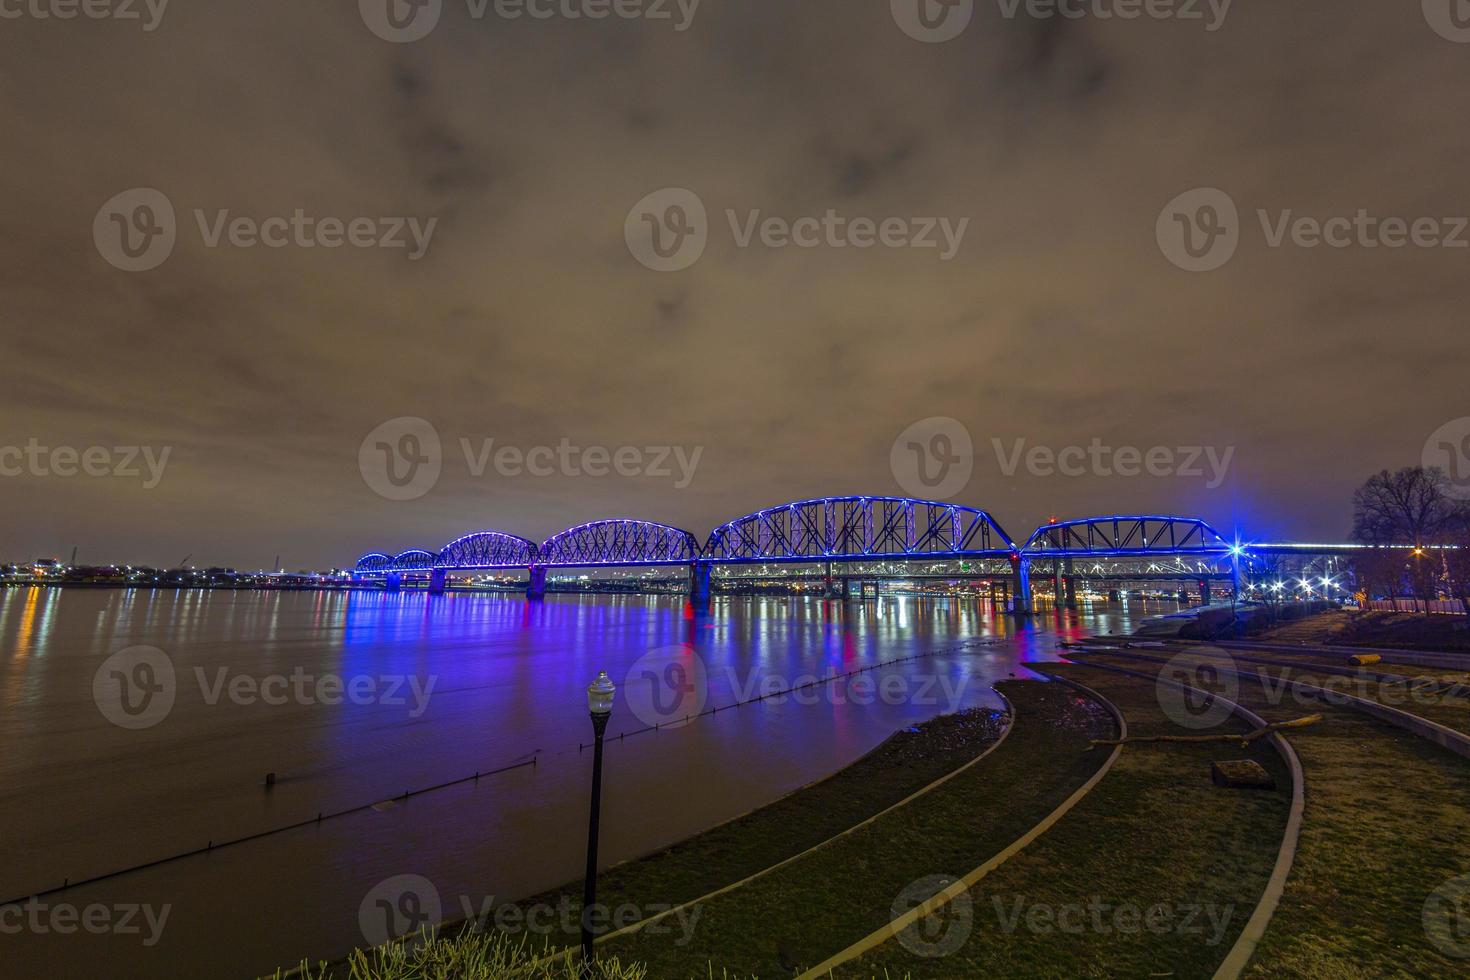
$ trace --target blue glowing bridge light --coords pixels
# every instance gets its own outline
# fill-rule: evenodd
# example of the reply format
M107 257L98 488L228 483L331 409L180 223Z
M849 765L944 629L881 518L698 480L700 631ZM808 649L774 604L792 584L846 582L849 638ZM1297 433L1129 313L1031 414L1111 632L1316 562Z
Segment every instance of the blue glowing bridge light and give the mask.
M704 549L705 560L715 563L849 561L878 558L951 559L961 557L1008 557L1017 546L987 512L948 503L884 496L848 496L804 500L765 509L715 528Z
M536 563L538 548L535 541L498 531L487 530L466 535L445 546L437 555L437 567L449 570L483 570L528 568Z
M1243 554L1245 550L1237 551L1212 527L1198 518L1158 515L1118 515L1051 523L1036 530L1023 549L1027 557L1062 558L1117 557L1149 555L1220 557Z
M611 519L598 521L567 529L548 539L538 547L536 564L540 567L554 568L689 565L702 556L699 542L690 532L667 525L635 519Z
M358 559L354 566L354 571L361 573L383 572L391 569L393 558L386 554L374 552L365 555Z

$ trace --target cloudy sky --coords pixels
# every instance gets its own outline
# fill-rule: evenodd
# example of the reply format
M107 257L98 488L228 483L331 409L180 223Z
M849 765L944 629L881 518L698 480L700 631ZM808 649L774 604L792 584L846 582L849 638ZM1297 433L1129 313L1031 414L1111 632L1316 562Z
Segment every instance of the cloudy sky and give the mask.
M1469 250L1432 243L1465 241L1470 50L1435 3L1356 4L1317 0L1198 9L1202 19L1104 19L1112 0L1073 20L979 0L964 31L944 44L923 41L912 0L707 0L668 17L513 19L447 0L426 37L399 44L378 3L176 0L135 20L39 17L49 0L0 2L1 223L0 384L0 557L176 563L331 567L368 550L431 546L486 526L538 537L599 516L643 516L697 532L766 505L823 494L915 492L896 439L923 419L955 419L932 431L970 439L972 475L947 496L992 511L1016 538L1051 515L1162 511L1198 514L1253 539L1342 539L1353 488L1375 469L1418 463L1431 432L1470 413L1465 384ZM1229 261L1194 272L1168 238L1170 201L1198 187L1224 192ZM636 228L674 219L664 188L690 191L707 214L684 213L705 249L687 269L647 269ZM370 471L381 446L428 453L386 422L422 418L439 440L438 477L403 493ZM1064 474L1028 462L1032 448L1169 449L1176 474L1126 476L1091 461ZM1421 243L1389 248L1360 220L1331 247L1270 240L1283 219L1356 217L1421 222ZM820 232L801 248L770 234L740 241L749 222L828 215L889 226L893 247ZM367 219L359 244L330 248L293 230L271 248L250 235L300 211L310 221ZM173 235L133 239L167 249L156 268L129 272L119 236L158 229L168 216L120 193L154 189L173 211ZM623 475L567 449L539 476L493 458L505 448L626 449ZM423 256L377 243L407 218L431 233ZM897 244L968 220L957 251ZM658 446L698 460L688 480L672 454L660 468ZM93 453L91 477L56 446Z

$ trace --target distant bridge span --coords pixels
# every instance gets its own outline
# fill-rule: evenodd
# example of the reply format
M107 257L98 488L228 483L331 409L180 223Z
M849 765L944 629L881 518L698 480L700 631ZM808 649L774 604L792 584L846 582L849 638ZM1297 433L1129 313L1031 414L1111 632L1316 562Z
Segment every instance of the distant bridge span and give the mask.
M597 521L563 531L540 543L504 531L486 530L467 535L434 552L416 549L393 555L378 551L362 556L353 569L354 579L383 579L390 589L399 587L404 576L429 576L430 592L442 592L452 572L527 570L530 577L528 595L543 596L549 570L608 567L689 567L692 599L708 602L712 569L718 566L815 563L832 563L1003 560L1010 564L1016 612L1030 611L1032 568L1050 568L1059 595L1075 596L1075 562L1122 559L1149 565L1139 573L1151 578L1194 559L1194 568L1180 577L1199 578L1208 596L1207 580L1227 576L1238 583L1241 563L1252 558L1251 548L1230 543L1205 521L1191 517L1156 515L1114 515L1051 523L1037 529L1023 545L1017 543L988 512L951 503L887 496L841 496L798 501L764 509L718 526L703 543L689 531L663 524L626 518Z

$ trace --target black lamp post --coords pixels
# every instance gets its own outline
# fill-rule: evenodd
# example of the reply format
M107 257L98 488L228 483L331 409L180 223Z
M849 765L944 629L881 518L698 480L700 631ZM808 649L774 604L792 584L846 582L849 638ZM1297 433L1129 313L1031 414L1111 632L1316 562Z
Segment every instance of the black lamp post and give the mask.
M616 688L604 670L587 689L588 706L595 734L593 772L588 834L587 855L581 925L582 975L589 978L592 973L594 939L591 919L595 902L597 859L604 735L614 702Z

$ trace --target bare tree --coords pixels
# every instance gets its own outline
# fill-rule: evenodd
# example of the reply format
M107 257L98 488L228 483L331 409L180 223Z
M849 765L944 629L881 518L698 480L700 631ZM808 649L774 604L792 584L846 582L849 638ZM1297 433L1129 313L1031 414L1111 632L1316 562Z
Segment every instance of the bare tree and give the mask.
M1425 612L1434 594L1439 572L1439 562L1427 560L1424 548L1440 542L1455 517L1457 507L1446 491L1448 478L1437 468L1412 467L1392 473L1385 470L1369 478L1354 494L1354 539L1361 543L1378 546L1413 546L1413 560L1408 564L1414 594L1426 601Z
M1470 501L1463 501L1458 504L1442 538L1444 544L1450 546L1442 553L1450 592L1461 602L1463 612L1470 617Z

